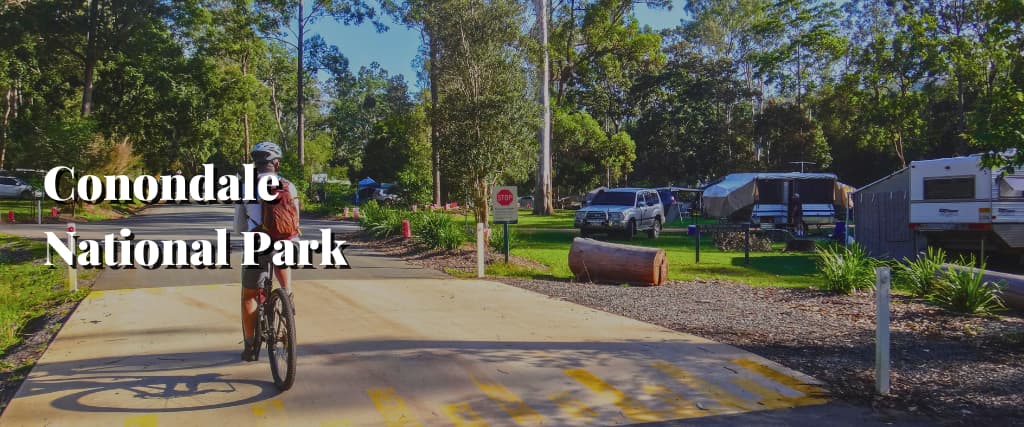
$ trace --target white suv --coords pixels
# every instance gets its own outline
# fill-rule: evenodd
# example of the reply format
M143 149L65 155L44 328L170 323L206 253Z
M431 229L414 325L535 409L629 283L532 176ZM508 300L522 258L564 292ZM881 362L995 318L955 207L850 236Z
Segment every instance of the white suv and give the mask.
M19 178L7 176L0 176L0 198L15 199L31 199L40 195L39 192Z

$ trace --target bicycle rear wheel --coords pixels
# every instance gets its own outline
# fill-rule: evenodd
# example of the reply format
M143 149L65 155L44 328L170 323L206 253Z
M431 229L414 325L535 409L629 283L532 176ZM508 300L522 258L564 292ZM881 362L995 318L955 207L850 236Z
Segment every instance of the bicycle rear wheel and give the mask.
M284 289L278 288L273 291L270 302L270 322L271 336L267 344L272 374L276 385L282 391L289 390L295 381L296 359L296 336L293 310L289 299Z

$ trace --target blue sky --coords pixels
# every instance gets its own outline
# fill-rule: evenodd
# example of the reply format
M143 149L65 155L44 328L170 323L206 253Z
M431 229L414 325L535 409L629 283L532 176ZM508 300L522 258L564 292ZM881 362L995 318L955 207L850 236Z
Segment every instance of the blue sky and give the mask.
M389 23L390 30L383 33L377 33L372 25L366 24L359 26L345 26L325 18L312 26L312 31L321 35L327 43L337 45L350 61L350 68L354 73L361 67L376 61L392 74L403 74L411 86L417 86L413 61L418 53L420 38L418 32L410 30L400 25ZM682 0L673 0L674 5L671 11L649 9L645 6L639 6L636 12L637 17L642 25L649 25L656 30L678 25L684 14Z

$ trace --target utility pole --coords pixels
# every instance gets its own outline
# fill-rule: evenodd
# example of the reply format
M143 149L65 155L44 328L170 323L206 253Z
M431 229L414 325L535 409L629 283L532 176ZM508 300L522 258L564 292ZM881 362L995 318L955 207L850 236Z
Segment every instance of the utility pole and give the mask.
M543 123L540 133L539 162L533 214L541 215L553 215L552 192L551 151L550 143L551 131L551 114L549 90L549 72L547 0L537 0L536 4L540 32L543 60L540 90L541 101L543 108Z

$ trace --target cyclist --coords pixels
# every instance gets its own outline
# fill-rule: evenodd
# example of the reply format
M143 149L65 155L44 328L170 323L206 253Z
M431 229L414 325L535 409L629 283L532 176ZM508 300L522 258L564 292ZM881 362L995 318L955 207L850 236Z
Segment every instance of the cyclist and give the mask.
M254 340L258 293L261 285L270 279L269 266L273 252L269 251L257 256L258 267L243 267L242 276L241 313L243 328L244 347L241 357L243 361L255 361L259 349L254 347ZM251 155L258 176L256 180L265 175L278 174L282 153L280 147L272 142L260 142L253 147ZM258 231L263 223L263 202L236 205L235 216L236 231ZM282 268L274 268L274 274L279 284L289 294L289 299L293 300L289 270ZM282 179L282 183L291 195L297 213L299 209L296 188L292 183ZM298 229L297 218L294 229ZM295 239L297 236L291 236L288 240Z

